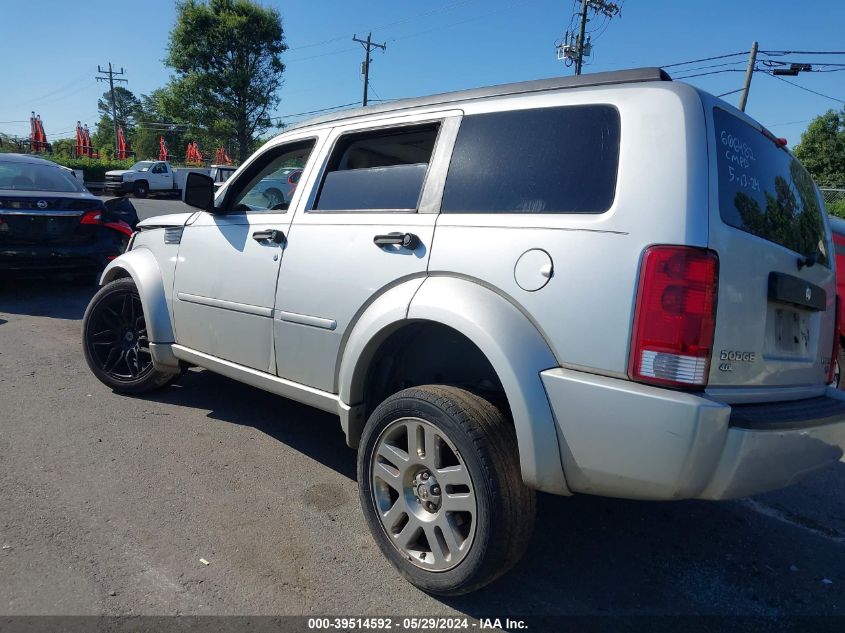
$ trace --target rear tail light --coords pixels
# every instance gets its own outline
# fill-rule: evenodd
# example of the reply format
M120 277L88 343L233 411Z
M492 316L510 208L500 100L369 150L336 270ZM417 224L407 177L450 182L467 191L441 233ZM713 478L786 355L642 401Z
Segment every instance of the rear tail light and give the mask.
M102 212L99 210L92 210L84 213L81 220L80 219L80 224L87 225L95 225L102 224Z
M840 298L837 294L835 304L834 327L833 342L830 361L827 384L831 384L833 381L835 376L840 347L840 339L839 322L841 305L840 304ZM840 377L841 375L842 368L840 367Z
M712 251L700 248L677 246L653 246L644 251L638 286L628 374L631 380L675 387L704 387L707 383L714 336L718 280L718 256Z

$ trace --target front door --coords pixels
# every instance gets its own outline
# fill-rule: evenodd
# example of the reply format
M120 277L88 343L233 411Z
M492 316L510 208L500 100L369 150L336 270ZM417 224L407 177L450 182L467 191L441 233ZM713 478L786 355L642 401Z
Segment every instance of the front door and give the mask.
M170 189L172 188L172 174L169 169L167 163L163 162L156 162L148 172L149 190L152 191L160 191Z
M255 157L226 189L219 213L201 212L183 231L176 270L173 297L173 307L177 344L265 372L275 372L272 354L272 328L277 278L292 215L289 204L269 197L259 191L261 179L283 166L292 165L306 168L315 143L314 137L269 148ZM290 203L296 205L299 197L295 196Z
M408 280L425 278L445 172L461 114L453 111L434 115L395 118L388 123L350 124L333 130L320 161L322 169L303 172L297 188L310 194L294 218L279 280L274 323L277 372L281 377L327 391L335 391L334 376L343 337L365 307L389 288Z

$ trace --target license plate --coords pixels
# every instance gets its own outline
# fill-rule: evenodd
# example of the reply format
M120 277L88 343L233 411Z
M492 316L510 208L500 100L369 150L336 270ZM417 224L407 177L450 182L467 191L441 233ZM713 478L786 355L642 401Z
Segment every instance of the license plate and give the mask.
M806 356L810 346L810 319L807 313L787 308L775 308L774 321L775 348L780 352L802 356Z

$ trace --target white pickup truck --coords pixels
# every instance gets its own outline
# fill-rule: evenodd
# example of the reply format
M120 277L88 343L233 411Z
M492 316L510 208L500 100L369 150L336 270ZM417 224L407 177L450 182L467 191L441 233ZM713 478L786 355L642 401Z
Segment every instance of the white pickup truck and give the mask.
M151 193L171 193L181 195L187 174L192 172L210 175L210 168L173 168L168 161L155 161L149 160L137 162L129 170L113 170L105 173L106 180L104 186L105 192L120 195L131 193L138 198L144 198Z

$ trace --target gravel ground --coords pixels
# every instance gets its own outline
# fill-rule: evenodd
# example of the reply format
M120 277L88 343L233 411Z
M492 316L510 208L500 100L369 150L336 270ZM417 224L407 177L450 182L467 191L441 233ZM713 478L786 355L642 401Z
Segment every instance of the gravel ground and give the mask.
M652 503L582 497L562 498L541 495L536 533L526 557L510 575L474 595L446 600L431 597L410 586L384 561L367 532L357 501L354 453L346 447L337 418L201 370L191 370L178 384L151 396L132 398L111 393L86 368L80 346L80 319L94 288L66 282L0 283L0 614L199 614L468 615L476 618L545 615L838 615L845 611L845 467L842 462L787 490L741 501ZM173 201L140 201L139 215L165 204Z

